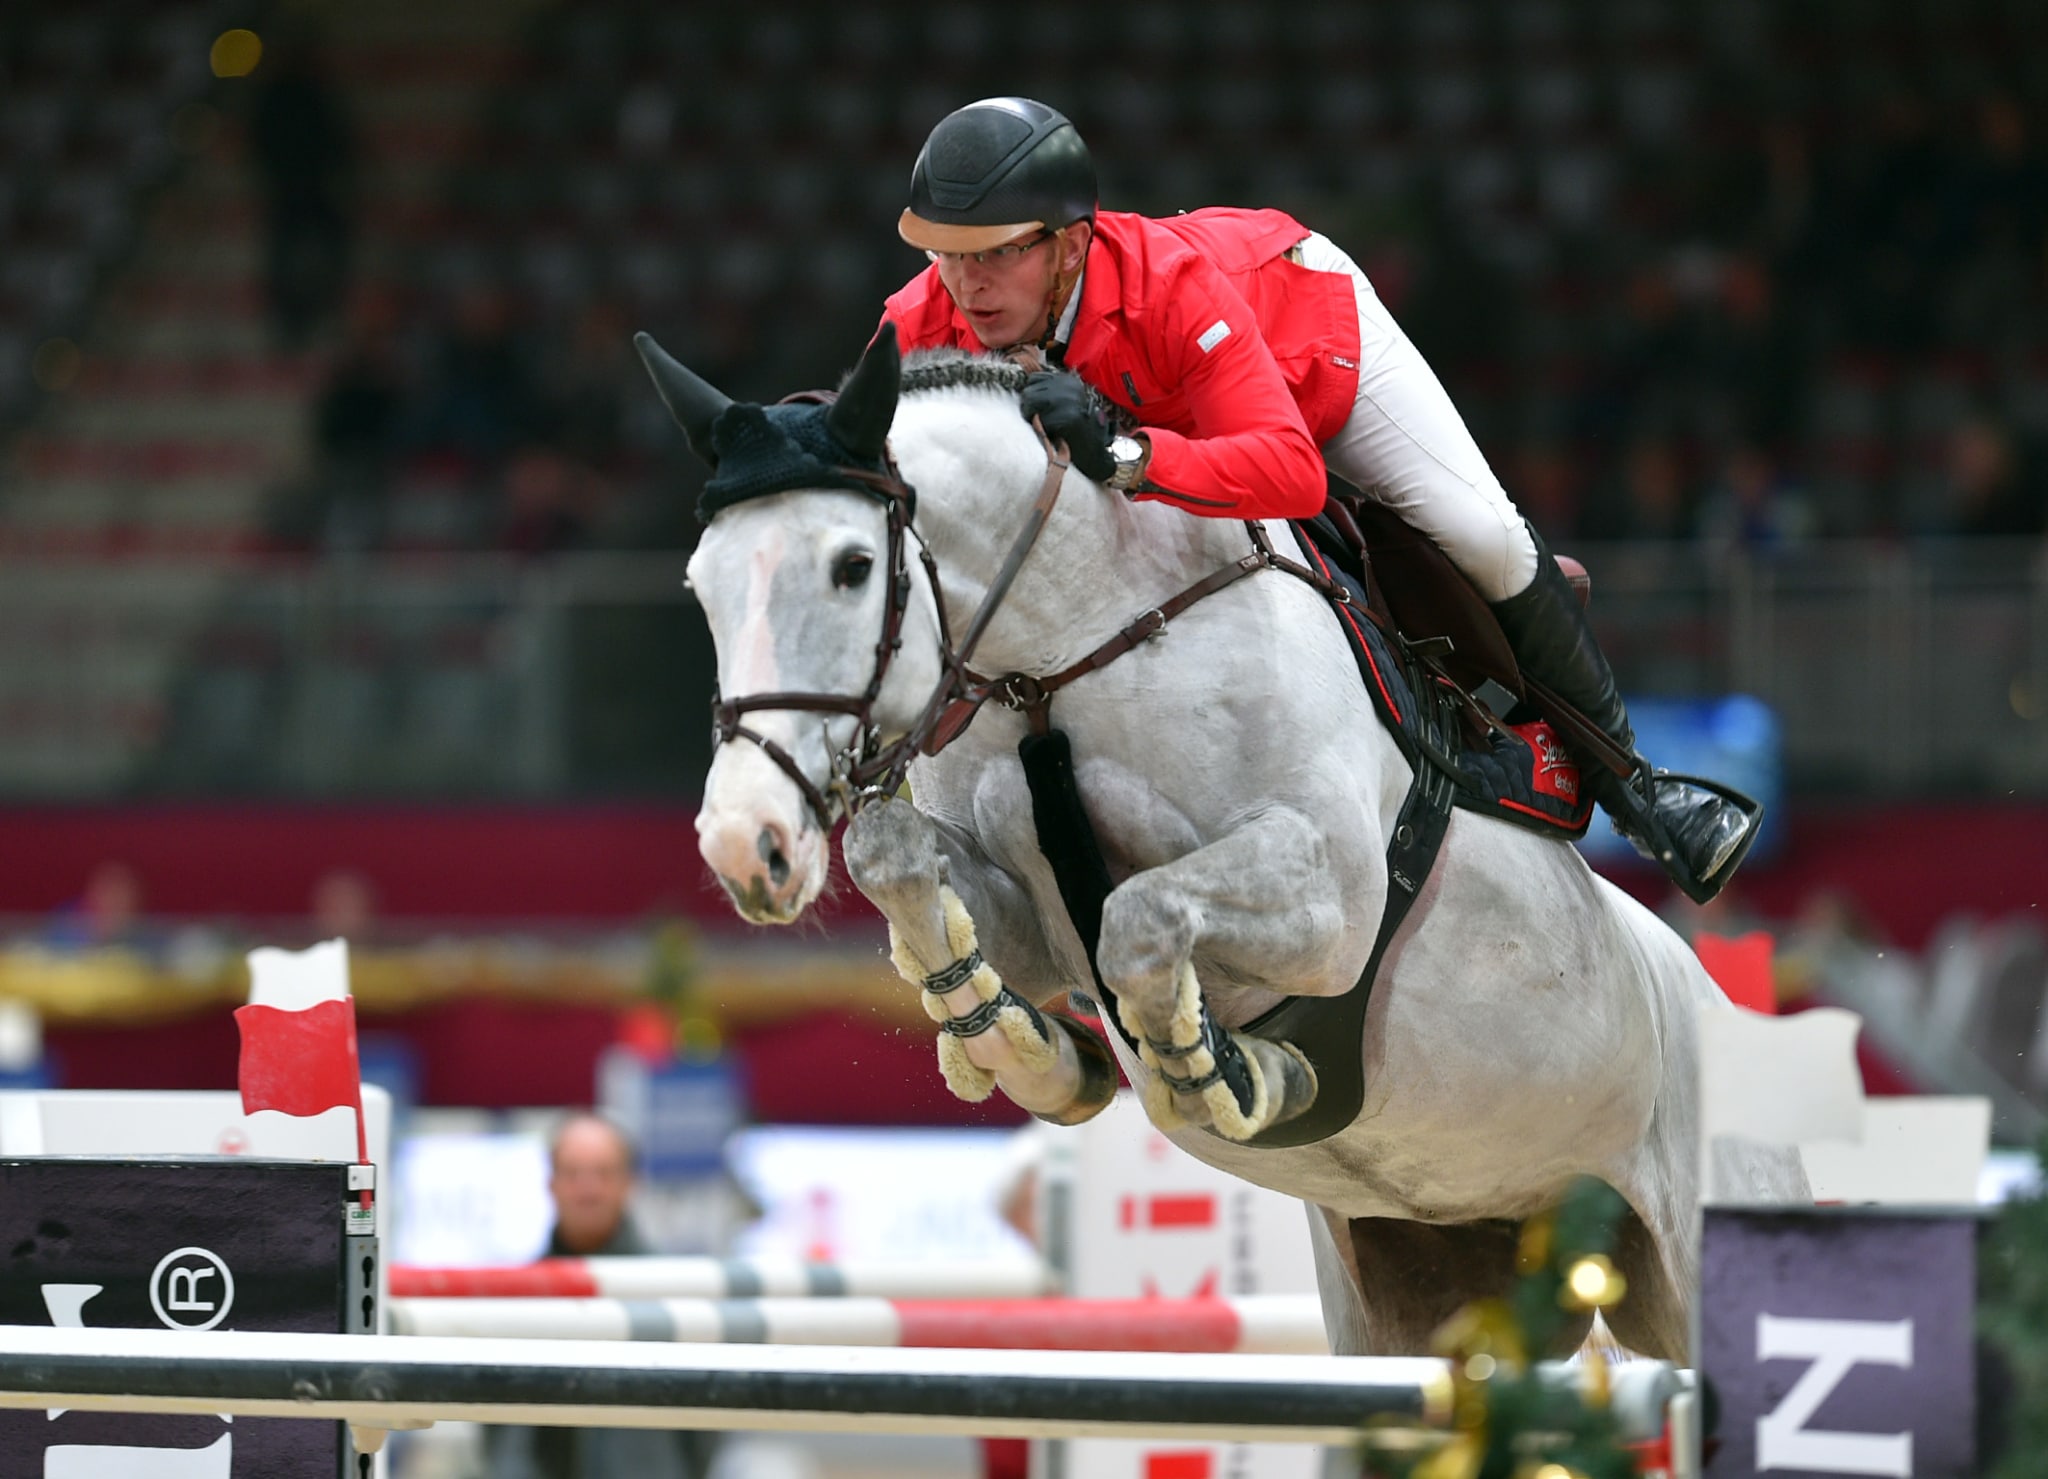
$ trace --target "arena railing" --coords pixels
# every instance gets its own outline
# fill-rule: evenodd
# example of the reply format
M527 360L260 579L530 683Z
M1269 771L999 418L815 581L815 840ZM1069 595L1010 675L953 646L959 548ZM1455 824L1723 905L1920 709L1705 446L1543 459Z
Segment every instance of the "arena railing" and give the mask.
M557 796L693 792L707 762L711 648L686 590L680 554L584 554L531 563L494 555L391 556L306 563L0 559L0 795ZM2048 796L2048 558L2031 542L1957 541L1925 544L1821 543L1780 552L1710 551L1696 544L1571 546L1593 571L1593 616L1631 697L1750 693L1770 703L1781 721L1788 788L1805 794Z

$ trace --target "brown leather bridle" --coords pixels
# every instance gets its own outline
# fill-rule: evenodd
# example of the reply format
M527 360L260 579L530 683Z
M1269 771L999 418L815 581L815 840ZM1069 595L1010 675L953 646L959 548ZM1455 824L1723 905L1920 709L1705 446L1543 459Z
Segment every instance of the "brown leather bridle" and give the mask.
M961 735L990 698L1025 713L1034 731L1046 731L1050 699L1058 690L1166 631L1168 623L1202 599L1261 569L1277 568L1307 581L1335 601L1348 602L1348 594L1319 572L1275 553L1258 522L1247 523L1254 550L1147 611L1081 660L1044 678L1020 673L984 678L969 667L974 651L1051 516L1071 462L1063 445L1053 441L1035 418L1031 423L1045 449L1047 464L1038 494L957 647L952 643L938 565L913 523L915 495L885 447L882 472L842 466L834 471L885 505L889 584L873 673L865 689L857 695L778 690L731 699L713 695L714 747L739 738L753 743L795 783L822 831L829 831L839 814L854 815L870 801L897 793L915 757L935 755ZM939 629L941 676L917 718L899 739L883 744L872 714L901 641L911 590L907 547L914 536L930 587ZM855 739L833 757L832 775L823 788L812 781L785 747L742 722L746 714L768 710L851 715L856 721Z
M952 644L938 565L912 523L915 495L885 448L882 473L842 466L834 470L885 504L888 588L872 677L859 695L779 690L732 699L713 696L714 746L741 738L758 746L796 785L822 830L829 831L840 811L851 816L870 800L896 793L917 754L934 754L966 727L964 721L951 727L933 744L942 717L960 702L969 702L968 718L984 696L972 694L971 656L1056 505L1070 460L1033 421L1047 452L1047 468L1034 504L957 648ZM942 671L938 685L909 729L895 741L883 745L872 714L901 641L911 590L907 546L915 536L936 609ZM852 715L857 722L853 743L834 756L832 776L823 788L813 782L786 748L742 722L745 714L766 710Z

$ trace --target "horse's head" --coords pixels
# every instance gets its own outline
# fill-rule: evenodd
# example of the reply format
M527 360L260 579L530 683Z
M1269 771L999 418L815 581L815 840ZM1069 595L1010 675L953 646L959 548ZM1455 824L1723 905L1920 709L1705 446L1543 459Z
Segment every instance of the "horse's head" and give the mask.
M931 591L906 549L910 493L891 478L884 449L898 394L899 360L893 332L882 334L834 401L763 406L733 402L665 354L646 334L637 341L657 387L694 447L714 469L699 507L708 526L689 565L689 580L710 625L717 653L719 739L697 824L702 854L746 918L761 923L790 922L816 898L829 872L829 829L845 806L848 768L862 753L909 730L940 679L940 643Z

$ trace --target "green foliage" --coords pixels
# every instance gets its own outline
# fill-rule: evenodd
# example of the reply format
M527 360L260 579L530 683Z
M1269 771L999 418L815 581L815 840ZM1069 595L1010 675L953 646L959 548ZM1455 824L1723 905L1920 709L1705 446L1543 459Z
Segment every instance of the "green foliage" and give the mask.
M2041 1455L2048 1454L2048 1197L2039 1194L2007 1202L1985 1236L1979 1252L1979 1331L2005 1362L2011 1390L2003 1461L1989 1479L2032 1479L2041 1472ZM2036 1150L2042 1165L2048 1165L2048 1135Z
M660 1007L671 1023L673 1036L672 1047L679 1057L696 1060L715 1058L722 1047L722 1034L713 1005L705 997L699 958L698 936L694 927L686 921L666 920L654 927L645 990L651 1001Z
M1544 1376L1536 1365L1589 1309L1608 1307L1625 1295L1625 1284L1609 1260L1626 1206L1618 1194L1597 1179L1581 1178L1556 1208L1522 1225L1515 1284L1505 1298L1478 1301L1455 1316L1438 1331L1435 1348L1453 1364L1453 1429L1436 1435L1368 1433L1363 1459L1366 1479L1631 1479L1639 1473L1633 1455L1621 1444L1599 1380L1590 1394L1577 1383Z

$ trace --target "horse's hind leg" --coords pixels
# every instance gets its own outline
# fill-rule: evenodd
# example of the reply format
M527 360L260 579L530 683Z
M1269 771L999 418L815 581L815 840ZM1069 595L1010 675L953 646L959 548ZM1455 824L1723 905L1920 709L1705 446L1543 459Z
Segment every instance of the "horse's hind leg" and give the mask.
M904 801L890 799L865 808L849 828L842 847L850 876L889 921L893 962L906 980L923 988L927 1012L940 1023L939 1062L949 1088L965 1100L980 1101L996 1087L1032 1114L1060 1123L1079 1123L1100 1111L1114 1098L1118 1076L1108 1051L1093 1034L1063 1018L1044 1014L1006 985L989 959L999 959L1023 977L1047 980L1054 972L1038 921L1017 885L984 858L965 836L948 831ZM976 921L989 925L990 943L983 948Z
M1316 1279L1327 1338L1333 1355L1372 1355L1367 1339L1365 1317L1349 1219L1339 1212L1310 1202L1306 1204Z
M1603 1311L1603 1319L1617 1342L1636 1354L1682 1363L1688 1358L1691 1305L1690 1289L1695 1263L1689 1247L1666 1249L1633 1209L1622 1219L1613 1260L1627 1282L1626 1295L1619 1304Z
M1305 1110L1315 1097L1315 1078L1305 1059L1291 1048L1219 1028L1204 1005L1193 962L1199 952L1217 984L1257 983L1284 992L1324 992L1343 976L1346 904L1321 831L1306 816L1276 807L1260 814L1217 842L1127 879L1105 902L1098 961L1104 982L1115 995L1119 1017L1151 1072L1143 1086L1148 1115L1165 1129L1182 1122L1210 1125L1228 1137L1242 1141Z
M1431 1338L1444 1322L1473 1299L1506 1297L1515 1285L1519 1228L1509 1221L1441 1225L1387 1218L1363 1218L1350 1220L1351 1267L1357 1276L1367 1355L1430 1355ZM1582 1344L1593 1320L1590 1314L1569 1321L1554 1350L1531 1353L1539 1358L1568 1356Z

